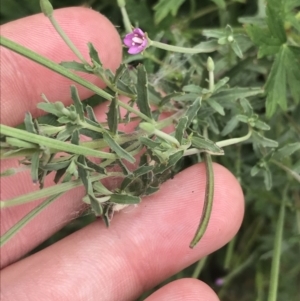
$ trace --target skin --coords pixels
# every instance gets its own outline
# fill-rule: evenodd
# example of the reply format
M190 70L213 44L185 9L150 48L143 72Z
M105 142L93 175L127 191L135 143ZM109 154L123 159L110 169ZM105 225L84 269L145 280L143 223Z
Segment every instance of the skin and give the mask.
M236 234L242 221L244 208L243 193L235 177L223 167L214 163L215 181L215 195L212 216L206 233L195 249L191 250L189 244L197 227L203 204L205 185L205 168L203 164L199 164L185 170L162 185L161 190L154 195L143 199L141 204L116 214L109 229L99 220L49 247L29 257L21 259L24 255L50 236L78 214L82 206L81 198L84 194L83 189L73 190L52 204L1 249L1 300L31 300L134 300L143 292L151 288L170 276L223 246ZM26 111L30 111L35 117L42 113L36 109L36 103L40 102L42 92L52 101L60 100L67 104L71 103L69 92L70 81L6 49L1 48L1 123L14 126L22 122ZM117 68L121 61L121 41L113 25L104 17L91 9L81 8L68 8L55 11L55 17L80 51L88 58L86 45L89 40L95 45L105 66L113 70ZM57 62L76 59L54 31L47 18L40 14L6 24L1 27L1 34ZM218 300L216 294L203 282L193 279L181 279L168 284L151 295L147 300ZM14 176L1 179L1 201L38 189L31 181L28 172L25 171ZM39 203L39 201L24 205L1 210L1 234L5 233L12 225ZM95 110L99 120L104 120L107 107L106 103ZM18 164L17 160L7 160L1 163L1 171ZM78 86L81 99L91 96L91 92ZM102 83L93 76L81 75L102 87ZM52 179L48 179L47 186L52 185Z

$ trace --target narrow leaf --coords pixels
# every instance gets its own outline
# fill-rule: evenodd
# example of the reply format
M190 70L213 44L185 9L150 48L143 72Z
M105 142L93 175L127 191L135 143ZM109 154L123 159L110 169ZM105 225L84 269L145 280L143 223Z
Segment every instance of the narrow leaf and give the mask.
M107 114L107 118L108 126L112 134L114 135L117 133L119 116L118 103L118 101L116 97L114 97L111 102L109 106L109 110Z
M148 94L148 82L146 70L144 66L140 64L137 68L137 101L137 105L142 113L151 118L152 118L151 107L150 109Z
M176 127L175 134L175 139L177 139L180 144L182 143L182 139L185 131L187 127L188 117L186 116L180 118Z
M79 97L78 92L76 87L77 86L71 85L71 97L74 103L76 111L81 121L85 120L84 119L84 112L82 103Z
M110 202L120 204L136 204L140 203L141 199L140 197L128 195L122 194L112 194L110 200Z
M103 134L103 138L107 143L112 150L121 158L123 158L128 161L132 163L136 162L135 161L135 158L133 157L118 144L108 133L104 132Z

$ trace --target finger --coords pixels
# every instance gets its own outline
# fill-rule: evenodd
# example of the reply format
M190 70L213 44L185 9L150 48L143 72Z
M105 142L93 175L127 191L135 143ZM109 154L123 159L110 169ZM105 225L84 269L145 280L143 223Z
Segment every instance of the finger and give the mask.
M166 285L155 292L152 295L145 299L145 301L160 301L165 300L180 301L184 300L185 301L219 301L219 299L213 290L207 285L201 281L194 279L179 279L181 280L174 281Z
M7 49L2 47L1 52L1 123L13 126L21 123L24 119L24 115L26 111L30 111L35 117L42 113L36 109L36 104L41 101L41 94L44 93L50 100L55 101L59 100L65 103L70 103L70 86L72 82L58 74ZM74 7L55 10L54 15L60 25L86 59L88 61L89 59L87 43L91 41L97 50L105 68L109 68L115 70L119 65L121 61L122 49L119 35L112 24L104 16L93 10L81 7ZM1 35L14 41L56 62L78 60L51 25L50 21L42 13L15 21L1 26ZM89 80L100 87L104 87L100 80L93 75L89 75L80 73L81 76ZM76 84L79 91L80 98L84 99L92 95L92 92Z
M100 291L102 300L133 300L142 293L163 280L224 245L235 235L241 223L244 209L243 194L237 181L228 170L219 165L214 164L215 182L215 194L212 214L207 231L197 247L191 251L189 244L197 227L203 204L205 185L205 168L203 164L199 164L185 170L163 184L160 191L153 195L145 198L141 204L115 215L109 230L102 223L96 222L58 242L50 247L10 266L2 271L2 294L9 300L18 300L24 293L31 299L84 300L98 300Z

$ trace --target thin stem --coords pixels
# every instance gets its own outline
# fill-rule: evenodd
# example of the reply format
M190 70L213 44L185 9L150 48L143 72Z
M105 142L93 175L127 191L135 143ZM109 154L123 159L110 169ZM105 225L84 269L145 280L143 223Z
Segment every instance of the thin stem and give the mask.
M60 26L52 14L48 16L48 17L53 26L57 32L68 46L72 51L78 58L83 64L88 65L90 64L88 63L80 52L69 38Z
M18 222L5 233L1 236L1 240L0 244L1 248L3 246L15 235L24 227L36 216L46 208L59 197L62 193L58 193L50 197L43 202L38 206L36 207L26 215ZM1 204L3 203L2 201Z
M65 68L58 64L32 51L6 38L2 36L0 38L0 44L5 47L31 60L65 77L68 78L92 91L96 94L108 100L112 100L113 96L109 94L90 82L84 79Z
M283 234L284 221L285 215L286 201L288 189L288 185L286 185L283 195L280 208L277 224L274 243L273 255L271 269L270 282L268 298L268 301L276 301L277 299L278 283L279 277L280 261L282 244Z
M233 138L221 141L215 143L217 146L222 148L223 147L239 143L247 140L251 137L252 133L252 129L250 128L248 133L244 136L237 138Z
M281 163L275 160L272 159L269 161L273 163L285 171L294 178L294 179L300 183L300 175L294 171L290 169Z
M195 269L194 269L193 273L191 277L192 278L198 279L201 273L201 272L203 269L207 260L208 256L203 257L201 260L198 261L198 262Z
M211 215L214 195L214 177L212 160L210 155L206 153L203 154L203 159L205 163L206 169L206 182L205 197L202 214L198 228L194 237L190 244L190 248L194 248L203 236L206 231L209 221Z
M125 0L118 0L118 5L121 11L122 16L123 20L123 22L126 32L130 33L131 32L133 27L132 26L129 17L127 13L127 11L125 7L126 5Z
M91 149L83 146L72 144L61 141L43 136L31 133L26 131L0 124L0 128L1 134L7 136L30 142L35 143L40 146L48 147L56 150L57 151L62 151L76 154L81 155L97 157L100 158L115 159L119 158L116 155L109 153Z
M199 48L189 48L177 46L167 44L156 41L153 41L148 38L149 44L149 46L153 46L164 50L176 52L189 54L206 53L208 52L207 49Z
M81 180L77 180L75 181L58 184L54 186L48 187L41 190L36 191L28 193L28 194L21 195L12 199L7 200L0 202L0 208L2 209L14 206L20 205L34 201L45 197L49 197L60 193L63 193L72 189L83 185ZM99 181L99 180L110 177L124 177L124 174L120 172L111 172L106 175L103 175L103 174L91 177L91 182Z
M112 100L113 96L98 87L90 82L73 73L67 69L52 61L24 47L6 38L1 36L0 39L0 45L1 45L32 60L49 69L54 71L59 74L74 81L75 82L92 91L96 94L110 101ZM123 108L145 120L149 122L153 122L153 120L137 110L133 108L127 104L119 100L118 101L118 105Z

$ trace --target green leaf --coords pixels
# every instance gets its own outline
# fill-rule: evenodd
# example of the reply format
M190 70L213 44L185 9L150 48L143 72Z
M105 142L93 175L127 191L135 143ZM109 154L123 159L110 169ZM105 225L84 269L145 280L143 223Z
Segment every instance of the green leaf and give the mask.
M85 168L86 164L85 157L81 155L79 157L78 155L77 162L79 164L76 164L78 168L78 173L81 180L86 190L86 194L92 194L92 185L89 177L89 173L87 169Z
M152 118L152 116L151 109L149 104L148 89L148 82L146 70L144 66L140 64L137 68L137 98L136 102L138 107L142 113L151 118Z
M123 158L128 161L132 163L136 162L135 161L135 158L133 157L118 144L108 133L104 132L103 134L103 138L107 143L112 150L121 158Z
M85 107L85 108L87 115L88 118L93 122L97 124L98 122L96 118L92 107L88 105Z
M192 136L192 144L195 148L214 154L224 154L224 151L219 147L212 141L204 137L200 136Z
M37 132L35 128L31 113L30 112L26 112L25 115L25 117L24 121L25 127L27 131L32 133L37 134Z
M38 181L39 161L40 163L40 151L38 151L34 153L31 158L31 176L33 183L37 183Z
M231 42L230 45L232 49L237 56L242 59L243 58L243 54L241 49L239 45L236 40L235 40Z
M77 89L75 85L71 85L70 90L71 88L71 97L74 103L75 107L75 109L78 115L80 120L83 121L84 119L84 112L82 103L79 97Z
M277 150L276 155L276 157L279 157L279 159L283 159L284 158L289 157L295 152L300 150L300 142L296 142L294 143L290 143L284 146Z
M250 25L250 24L245 26L245 29L247 33L251 39L259 48L258 54L258 58L261 58L267 55L272 55L276 54L279 50L282 44L282 43L278 38L271 35L269 30L260 26L254 25Z
M185 131L187 127L188 119L188 117L186 116L180 118L176 127L175 134L175 139L177 139L180 144L182 143L182 139Z
M99 58L97 50L94 48L93 44L89 42L88 44L89 52L89 53L91 60L95 62L101 66L102 66L102 64Z
M280 51L276 56L271 71L267 80L265 88L267 93L266 108L266 114L269 119L276 111L278 103L282 109L285 110L287 109L286 81L286 66L289 60L289 50L287 46L283 46Z
M213 99L221 102L225 99L231 101L235 101L241 98L244 98L257 95L262 93L265 91L264 90L258 87L251 87L247 88L239 87L233 87L235 88L231 88L224 90L223 90L216 94L211 97L210 100Z
M86 73L93 74L93 70L87 66L81 63L74 61L64 61L60 63L60 65L68 69L70 69L76 71L84 72Z
M265 147L269 147L274 148L278 147L278 142L267 138L263 136L259 133L255 131L253 131L252 136L254 142L258 145Z
M79 140L80 142L79 136L79 132L80 131L76 130L72 133L71 142L72 144L79 145Z
M225 114L224 109L221 104L220 104L212 98L209 98L206 103L211 107L217 112L221 115L224 116Z
M109 129L114 136L117 133L119 116L118 103L118 101L116 97L114 97L111 102L109 106L109 110L107 114L107 120Z
M170 14L175 17L179 8L185 1L186 0L159 0L159 1L153 8L155 12L154 19L155 23L157 24L161 22L168 14Z
M196 97L196 98L192 105L189 106L187 111L185 115L188 119L187 124L188 127L197 114L201 106L201 102L202 98L200 97Z
M213 2L217 5L219 9L224 10L226 9L226 4L225 0L210 0Z
M122 194L112 194L110 200L110 202L118 204L136 204L140 203L141 199L140 197L130 195Z
M267 21L268 27L272 36L276 37L281 43L282 44L286 42L286 35L284 25L285 15L285 11L284 2L288 2L285 0L268 0L266 8Z
M237 116L233 116L226 124L221 133L222 136L225 136L232 132L237 126L239 122L239 120L235 117Z
M270 169L266 166L264 170L263 168L264 182L265 186L267 191L271 190L272 186L272 175Z
M93 188L94 188L96 192L100 193L102 195L110 195L113 193L105 187L100 181L98 181L93 183Z

